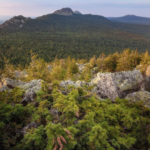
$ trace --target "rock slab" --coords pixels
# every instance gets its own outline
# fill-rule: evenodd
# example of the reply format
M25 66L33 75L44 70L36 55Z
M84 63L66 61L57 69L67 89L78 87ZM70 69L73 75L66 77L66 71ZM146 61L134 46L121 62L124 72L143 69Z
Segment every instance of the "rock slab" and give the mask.
M140 84L143 80L142 74L137 70L133 70L135 71L127 71L112 73L98 73L96 79L98 89L98 93L103 97L107 97L113 101L118 97L120 98L124 98L128 95L127 94L135 92L139 90L140 86Z
M146 91L138 91L140 92L135 92L127 95L125 98L126 99L130 102L134 103L142 101L144 106L148 107L149 109L150 107L150 92Z

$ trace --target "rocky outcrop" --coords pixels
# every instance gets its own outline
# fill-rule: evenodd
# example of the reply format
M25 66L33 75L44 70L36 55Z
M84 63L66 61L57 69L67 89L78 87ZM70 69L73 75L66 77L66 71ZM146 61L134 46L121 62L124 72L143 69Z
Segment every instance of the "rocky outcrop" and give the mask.
M75 82L71 80L68 80L60 82L60 86L67 88L68 85L71 85L69 86L73 85L74 87L75 83Z
M66 90L67 87L72 85L73 86L78 87L82 87L86 85L88 86L89 84L87 82L78 80L79 81L74 82L76 81L69 80L64 81L60 82L60 86L64 87Z
M135 92L127 95L125 98L126 99L130 102L134 103L139 102L141 102L142 101L144 105L145 106L149 108L150 108L150 92L146 91L137 91L139 92Z
M3 85L2 87L1 85L0 92L2 92L8 91L12 90L7 87L8 86Z
M52 66L50 65L47 66L49 73L52 69Z
M19 80L15 80L8 78L3 78L1 81L3 85L7 86L8 88L13 89L13 88L22 86L26 84L26 82L23 82Z
M74 14L82 15L82 13L76 10L75 12L74 10Z
M52 14L62 15L66 16L70 16L74 14L75 13L71 10L73 9L67 8L63 8L61 9L56 11Z
M0 87L0 91L8 91L16 87L19 87L24 90L26 94L31 92L35 92L36 93L40 91L41 89L42 84L43 80L39 79L40 80L33 80L27 83L28 82L23 82L19 80L16 80L8 78L3 78L1 81Z
M38 126L38 124L34 122L31 122L31 123L24 127L21 131L21 132L24 136L27 132L27 130L34 128L37 128Z
M78 81L75 82L75 87L82 87L86 85L88 86L88 83L87 82L78 80Z
M82 73L84 70L87 64L88 63L84 64L80 64L76 63L76 64L78 67L79 72Z
M98 73L96 78L94 82L95 83L97 83L98 91L99 96L106 97L107 97L113 101L118 97L123 98L124 98L128 95L126 94L132 93L139 90L139 89L141 85L140 83L143 82L143 78L140 72L141 71L135 70L133 71L120 72L114 73Z
M36 96L35 92L31 91L33 92L30 92L26 93L26 94L22 101L21 100L21 105L22 103L25 107L28 103L34 102L34 99Z
M21 71L19 71L15 70L14 75L15 78L26 78L28 75L25 70Z
M19 15L21 16L16 16L7 21L0 25L0 28L8 28L6 27L11 28L13 27L14 28L22 28L26 21L31 19L32 18L27 18L23 16Z
M41 89L42 84L43 80L39 79L40 80L33 80L28 83L24 84L26 85L20 86L18 87L22 88L25 92L25 93L34 92L36 93L40 91Z

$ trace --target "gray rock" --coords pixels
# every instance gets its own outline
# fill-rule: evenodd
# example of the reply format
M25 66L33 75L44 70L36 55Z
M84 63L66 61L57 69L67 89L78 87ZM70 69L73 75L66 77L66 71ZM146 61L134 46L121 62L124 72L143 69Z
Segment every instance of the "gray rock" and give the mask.
M10 89L14 89L12 88L22 86L26 84L26 82L23 82L19 80L15 80L8 78L3 78L1 81L3 85L4 85L10 88Z
M75 86L78 87L83 87L84 85L88 85L88 83L87 82L78 80L78 81L75 82Z
M52 116L58 116L59 115L59 111L57 109L51 108L49 111Z
M76 63L76 64L78 67L79 72L82 73L83 72L85 68L88 63L84 64L80 64Z
M60 86L61 86L65 88L67 88L68 84L70 87L72 85L76 87L81 87L85 85L88 85L88 83L84 81L79 81L81 80L76 81L76 82L71 80L68 80L60 82Z
M68 85L72 86L71 85L75 86L75 82L71 80L68 80L60 82L60 86L65 87L63 88L67 88Z
M34 128L37 128L38 126L38 124L34 122L31 122L30 124L24 127L21 131L21 132L24 136L27 132L27 130Z
M10 89L5 85L4 85L0 88L0 92L11 91L11 89Z
M26 78L28 75L25 70L21 71L15 70L14 75L15 78Z
M50 65L47 66L49 73L52 69L52 66Z
M145 85L145 89L146 91L150 91L150 76L146 77L143 84Z
M114 73L98 73L97 76L96 82L99 84L97 85L99 89L98 91L101 97L107 97L113 101L118 97L123 98L128 94L131 93L138 91L140 87L139 82L140 84L143 80L142 74L137 70L133 70L135 71L126 71Z
M29 94L28 92L22 100L21 103L25 106L29 103L34 102L34 97L35 99L36 95L34 92L29 92Z
M43 80L39 79L40 80L33 80L28 83L24 84L26 85L20 86L18 87L22 88L25 92L26 93L33 92L34 91L36 93L40 91L41 89Z
M150 92L146 91L140 91L136 92L129 94L124 98L130 101L128 102L133 102L134 103L142 101L144 105L145 106L149 108L150 108Z

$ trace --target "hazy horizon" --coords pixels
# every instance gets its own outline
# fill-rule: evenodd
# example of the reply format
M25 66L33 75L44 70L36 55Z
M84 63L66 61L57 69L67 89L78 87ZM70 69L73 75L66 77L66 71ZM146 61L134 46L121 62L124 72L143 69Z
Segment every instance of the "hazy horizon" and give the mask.
M150 1L148 0L143 0L142 2L139 0L122 0L121 2L118 0L114 0L112 3L112 0L91 0L81 0L83 1L75 0L70 1L68 0L59 1L61 0L55 0L55 2L47 0L24 0L20 1L16 0L1 0L0 5L0 16L15 16L19 15L35 17L40 16L47 14L53 13L56 10L67 7L71 8L73 11L77 10L84 14L103 15L101 16L110 17L118 17L128 15L133 15L145 17L149 17L150 19Z

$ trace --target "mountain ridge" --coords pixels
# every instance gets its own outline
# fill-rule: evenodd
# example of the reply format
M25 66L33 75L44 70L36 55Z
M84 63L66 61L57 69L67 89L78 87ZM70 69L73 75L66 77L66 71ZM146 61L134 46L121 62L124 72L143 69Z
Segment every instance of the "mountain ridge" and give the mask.
M124 15L126 16L118 17L107 17L107 19L108 19L115 22L130 23L135 24L150 25L150 18L146 17L142 17L134 15Z

